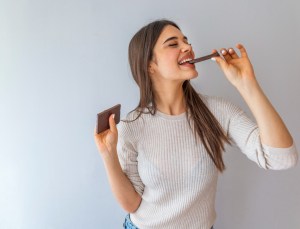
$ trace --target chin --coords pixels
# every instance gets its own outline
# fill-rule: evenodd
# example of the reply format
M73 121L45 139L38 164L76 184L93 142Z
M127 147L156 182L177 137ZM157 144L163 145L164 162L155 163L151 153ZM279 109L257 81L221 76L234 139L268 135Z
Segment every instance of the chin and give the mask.
M198 77L198 72L196 71L195 73L191 74L190 75L188 78L189 79L193 79Z

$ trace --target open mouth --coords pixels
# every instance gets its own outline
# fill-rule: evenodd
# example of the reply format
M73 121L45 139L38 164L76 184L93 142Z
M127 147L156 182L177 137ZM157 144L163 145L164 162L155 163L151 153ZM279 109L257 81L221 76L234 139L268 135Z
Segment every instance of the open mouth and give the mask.
M179 62L179 65L185 64L186 63L190 63L188 62L192 60L192 58L187 58Z

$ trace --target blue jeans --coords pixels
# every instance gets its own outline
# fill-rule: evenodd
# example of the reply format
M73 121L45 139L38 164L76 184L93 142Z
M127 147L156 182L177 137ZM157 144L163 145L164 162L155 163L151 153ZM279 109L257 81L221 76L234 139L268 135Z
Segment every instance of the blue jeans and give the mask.
M134 225L130 219L130 215L128 213L123 224L123 228L126 229L139 229L138 227ZM212 225L211 229L214 229Z
M123 228L126 229L139 229L138 227L133 224L130 218L130 216L131 215L127 214L125 220L123 224Z

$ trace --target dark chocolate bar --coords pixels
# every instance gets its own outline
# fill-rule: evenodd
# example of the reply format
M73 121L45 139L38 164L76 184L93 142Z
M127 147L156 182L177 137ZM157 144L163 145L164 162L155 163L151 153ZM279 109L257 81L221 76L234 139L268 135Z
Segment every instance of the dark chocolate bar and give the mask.
M215 57L220 56L218 52L214 53L209 55L194 59L190 61L187 62L191 64L207 60L213 58L211 57Z
M96 129L97 133L98 134L110 128L109 123L109 118L111 114L115 114L114 120L115 118L115 122L117 125L120 121L120 111L121 105L119 104L116 105L102 112L97 114L97 125Z

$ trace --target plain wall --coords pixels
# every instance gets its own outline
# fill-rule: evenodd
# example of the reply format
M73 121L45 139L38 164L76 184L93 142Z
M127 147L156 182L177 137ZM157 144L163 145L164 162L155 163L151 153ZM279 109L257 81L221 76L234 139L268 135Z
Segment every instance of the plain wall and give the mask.
M144 25L156 19L167 18L175 21L192 43L196 56L208 55L214 49L229 48L240 42L245 45L259 82L264 91L282 117L294 138L296 145L300 149L299 97L300 69L300 1L258 0L194 1L151 1L129 0L124 1L78 0L0 0L0 229L6 229L121 228L126 214L117 203L111 192L102 160L96 148L93 136L97 113L117 103L122 103L122 116L137 106L139 93L138 88L132 78L127 57L128 44L134 33ZM300 197L299 166L285 171L265 171L249 160L236 147L230 147L225 154L226 171L219 178L216 206L217 216L215 229L277 229L300 228ZM242 98L233 86L228 82L216 63L207 61L196 65L200 76L192 82L198 91L205 94L225 97L241 107L252 117L250 112Z

